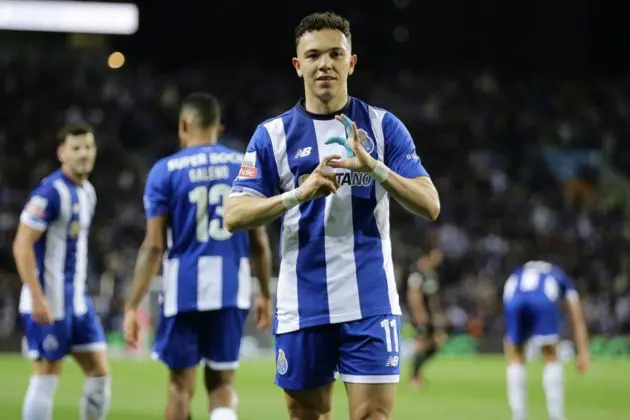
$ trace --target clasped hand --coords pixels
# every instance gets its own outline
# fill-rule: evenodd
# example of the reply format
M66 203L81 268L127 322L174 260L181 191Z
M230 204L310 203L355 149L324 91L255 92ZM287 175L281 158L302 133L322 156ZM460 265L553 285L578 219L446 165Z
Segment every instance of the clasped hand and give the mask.
M342 158L338 155L329 155L323 158L319 164L315 169L296 190L296 196L302 202L336 193L339 185L335 172L326 168L338 168L347 169L357 172L371 172L376 165L377 161L361 146L358 129L355 123L346 116L342 114L334 117L344 125L347 138L335 137L328 140L326 144L335 143L341 144L350 149L353 155L346 158Z

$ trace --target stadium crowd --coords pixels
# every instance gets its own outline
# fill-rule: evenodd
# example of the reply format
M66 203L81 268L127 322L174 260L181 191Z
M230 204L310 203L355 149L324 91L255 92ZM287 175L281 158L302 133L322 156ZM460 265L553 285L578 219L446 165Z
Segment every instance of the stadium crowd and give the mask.
M528 258L555 257L579 285L590 331L607 334L630 333L630 254L619 202L597 190L597 159L577 159L578 153L597 156L605 138L624 139L629 129L629 80L505 80L487 71L435 76L402 71L387 75L364 73L350 80L353 95L392 111L403 120L416 140L418 151L441 193L442 209L438 222L432 225L410 217L393 205L392 237L398 280L403 280L409 265L423 250L436 245L444 251L447 260L441 273L447 312L454 331L464 331L472 320L482 320L485 333L501 331L500 287L511 269ZM176 115L180 99L191 90L207 89L223 100L226 130L223 142L243 150L257 123L292 106L298 100L299 83L289 69L263 68L261 63L215 65L162 75L148 66L126 66L115 71L107 67L102 54L80 55L61 53L56 55L0 56L0 157L0 307L16 301L20 285L11 256L11 244L21 209L32 186L57 166L55 131L65 121L85 120L97 127L99 151L93 181L99 200L91 236L90 287L107 329L120 329L123 296L130 282L136 251L144 230L142 191L146 174L152 162L177 148ZM619 164L623 166L628 153L619 151ZM278 242L276 229L270 229L271 240ZM265 74L265 84L257 83L259 74Z

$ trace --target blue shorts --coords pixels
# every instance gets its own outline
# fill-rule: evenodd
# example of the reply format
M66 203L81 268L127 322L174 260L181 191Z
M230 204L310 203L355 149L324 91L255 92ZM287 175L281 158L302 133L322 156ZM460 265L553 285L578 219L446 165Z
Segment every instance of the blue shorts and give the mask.
M80 315L75 315L70 312L63 320L58 320L49 325L35 323L30 314L23 314L22 318L28 350L28 357L33 360L43 359L52 361L61 359L71 353L80 352L101 351L107 348L105 333L91 301L87 300L87 313Z
M400 327L401 317L397 315L378 315L350 322L317 326L282 334L276 336L276 370L275 383L283 389L299 391L321 387L333 381L337 372L343 382L378 384L399 382L400 370Z
M522 345L531 339L542 345L549 344L553 344L559 341L562 325L562 316L556 303L532 294L523 294L514 297L504 305L504 311L506 326L506 337L513 345Z
M171 369L182 369L194 367L203 360L209 368L216 370L233 370L238 367L239 355L244 326L249 311L236 308L225 308L220 310L185 312L179 313L166 318L161 311L154 344L154 356L163 362Z

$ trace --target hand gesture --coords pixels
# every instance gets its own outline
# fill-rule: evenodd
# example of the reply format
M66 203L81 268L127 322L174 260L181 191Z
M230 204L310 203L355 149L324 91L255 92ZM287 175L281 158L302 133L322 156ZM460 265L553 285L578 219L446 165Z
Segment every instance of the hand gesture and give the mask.
M137 311L132 309L125 310L124 321L124 336L125 340L128 344L134 348L138 346L140 329L140 325L138 321L137 315Z
M33 299L32 317L36 324L53 324L54 320L48 304L44 296L39 298Z
M583 351L585 352L578 352L576 359L576 367L577 371L581 374L585 374L589 367L590 363L590 355L588 351Z
M269 298L263 297L262 296L257 298L254 304L254 307L258 330L266 330L271 324L271 303Z
M341 158L337 155L330 155L323 158L323 159L315 169L296 190L296 196L300 202L308 201L319 197L326 196L332 193L336 193L339 186L335 172L326 169L324 168L330 164L331 160Z
M342 114L334 117L344 125L348 139L334 137L328 140L327 143L337 143L345 145L348 144L354 155L345 159L338 159L332 160L329 164L330 167L348 169L358 172L372 172L377 162L363 147L360 143L360 139L358 130L356 124L346 116Z

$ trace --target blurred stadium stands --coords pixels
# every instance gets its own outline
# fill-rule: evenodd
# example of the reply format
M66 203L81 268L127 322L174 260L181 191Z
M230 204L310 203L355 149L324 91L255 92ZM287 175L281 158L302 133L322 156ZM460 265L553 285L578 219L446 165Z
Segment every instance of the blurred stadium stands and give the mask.
M351 82L352 94L396 113L407 125L415 139L420 156L434 178L442 198L442 214L434 226L409 216L394 205L392 228L394 254L399 281L422 248L439 245L447 254L443 274L448 315L455 333L480 325L480 335L501 336L500 290L507 273L524 259L554 257L573 276L582 292L588 325L593 333L607 335L630 334L630 269L628 204L630 193L626 177L630 177L630 76L565 76L548 72L509 72L498 66L463 66L452 71L405 65L411 52L392 39L388 28L388 38L370 51L364 45L357 48L370 57ZM178 100L195 89L208 89L223 101L227 129L223 141L243 150L257 123L295 104L301 89L288 64L291 43L287 41L265 60L249 52L213 59L213 39L208 39L207 55L201 47L203 39L181 54L189 58L193 49L200 59L174 64L180 57L172 56L167 66L154 45L148 46L153 55L130 53L123 67L114 70L106 64L112 45L120 46L122 41L105 42L96 38L20 38L13 34L0 37L0 81L0 304L4 337L11 333L17 317L15 306L20 284L11 257L11 244L21 207L33 185L57 166L54 133L63 121L86 120L98 127L99 154L93 181L100 199L91 235L90 288L108 330L120 330L123 295L130 282L136 251L144 231L142 188L150 164L177 147L176 123ZM372 10L352 13L365 44ZM395 68L376 64L375 56L387 49L389 59L400 54ZM15 48L16 39L29 39L29 48ZM131 39L129 49L136 52L141 41ZM385 26L391 29L396 18L392 11ZM273 240L277 242L277 228L269 227ZM291 41L290 26L281 35ZM165 44L165 56L177 49ZM275 57L284 53L284 67ZM425 57L436 57L430 49Z

